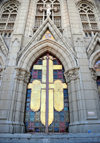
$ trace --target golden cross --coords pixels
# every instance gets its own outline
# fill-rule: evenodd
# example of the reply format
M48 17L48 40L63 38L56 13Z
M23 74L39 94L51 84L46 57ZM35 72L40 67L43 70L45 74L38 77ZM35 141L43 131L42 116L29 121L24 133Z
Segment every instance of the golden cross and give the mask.
M66 83L62 83L62 81L60 80L53 81L53 70L60 70L62 69L62 65L53 65L53 60L51 56L50 55L49 62L49 96L48 101L49 99L49 103L48 107L49 105L48 118L48 125L49 125L53 122L54 118L54 107L55 109L55 110L59 112L63 110L64 108L64 100L63 89L67 88L67 87ZM37 80L35 80L31 83L29 83L28 88L29 89L31 89L31 102L30 106L31 110L33 110L35 112L39 110L41 111L40 117L41 119L42 124L46 125L45 124L46 118L45 113L46 115L46 56L45 56L43 61L43 65L35 65L32 67L36 70L42 70L42 84L41 81Z

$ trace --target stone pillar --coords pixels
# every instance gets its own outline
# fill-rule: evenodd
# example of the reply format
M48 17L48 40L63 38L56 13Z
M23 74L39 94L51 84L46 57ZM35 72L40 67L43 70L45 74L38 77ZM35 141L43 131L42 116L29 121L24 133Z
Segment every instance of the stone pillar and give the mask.
M75 69L71 69L65 72L65 75L66 81L68 85L69 101L70 118L70 126L69 131L72 132L78 132L77 127L73 125L79 124L79 121L81 124L81 121L85 120L86 116L86 110L85 106L84 97L82 97L83 93L81 92L83 92L81 88L81 84L79 72L79 68L73 68ZM73 130L72 131L71 126L73 126Z
M99 104L97 104L98 115L100 119L100 111L99 113L100 109L100 94L98 91L97 84L97 74L95 69L94 68L90 68L92 79L94 84L93 89L93 91L97 93L98 96L94 97L97 98L98 102L99 102Z
M27 0L21 0L21 3L19 8L18 15L16 21L14 33L14 34L18 35L16 34L20 35L23 35L25 31L25 28L27 20L29 8L30 0L25 1Z
M19 97L21 93L22 92L23 92L22 96L24 95L25 97L25 92L24 90L19 93L18 89L19 90L20 90L18 85L18 81L20 84L20 86L22 89L21 84L22 83L24 87L27 84L23 81L24 82L20 82L16 79L16 75L17 73L16 69L17 63L17 57L18 53L22 46L22 42L25 29L27 17L28 13L29 5L30 0L21 0L21 2L19 8L18 14L16 22L14 29L13 35L11 41L11 45L10 43L8 58L7 56L8 62L5 70L3 73L3 78L1 86L0 95L0 132L3 133L3 132L6 133L21 132L23 131L22 127L23 127L22 115L24 114L20 111L22 111L24 107L24 105L20 103L23 101L19 101ZM15 110L15 106L16 104L16 108ZM22 107L22 109L18 109ZM25 91L26 89L26 87L25 87ZM17 103L15 102L16 100L17 102ZM26 78L25 76L24 78ZM18 101L17 99L18 97ZM18 107L19 106L21 107Z
M27 19L29 7L30 0L21 0L21 4L20 4L17 17L14 29L13 35L12 37L10 46L9 51L8 62L8 66L15 66L16 64L17 55L19 51L22 47L23 39L24 33L25 35L25 30Z
M1 85L0 96L0 128L0 132L3 133L22 133L24 130L24 116L25 102L26 94L27 84L29 77L29 73L23 69L16 69L12 67L8 67L4 72L3 81L2 80L3 84Z
M98 96L97 91L97 87L95 81L93 80L91 72L89 68L89 64L86 52L86 48L85 48L83 35L82 26L80 18L79 13L74 0L67 0L69 14L71 30L72 37L72 41L74 49L77 54L77 61L79 69L78 73L79 77L79 79L73 81L71 78L70 82L67 84L69 84L69 88L72 90L71 97L73 97L71 100L71 109L72 109L77 105L77 108L75 107L75 111L77 109L78 113L76 115L76 112L72 112L73 118L71 119L70 128L70 132L76 133L79 132L100 132L100 127L99 129L100 124L99 107ZM75 101L78 103L75 103L72 101L74 97L78 100ZM68 72L66 71L67 76L69 76L71 71L69 70ZM76 92L74 94L73 90L73 88ZM75 72L76 71L72 72L75 73ZM69 95L70 97L70 92ZM68 74L69 72L69 75Z
M64 36L68 38L71 38L70 27L69 19L69 15L67 5L67 1L66 0L62 0L61 3L61 18L62 22L63 36ZM66 35L66 33L67 33L67 34Z
M15 87L14 100L12 102L12 109L10 114L10 118L13 122L13 131L11 132L16 133L23 133L24 131L24 118L25 106L26 94L27 84L29 80L30 75L29 72L25 71L27 70L17 68L16 70L16 74L15 83L16 81Z
M82 132L86 133L87 132L99 132L99 128L98 126L100 123L99 121L95 121L100 117L100 113L96 111L99 111L98 96L94 93L97 92L96 85L96 81L95 83L92 81L94 85L92 90L91 88L90 92L89 90L83 89L81 80L80 69L78 68L73 68L75 69L71 69L65 72L65 76L67 84L68 84L69 102L70 121L69 132L73 133ZM88 91L88 94L85 95L86 92ZM92 80L94 80L93 78ZM96 129L95 127L96 125Z
M32 37L33 35L33 30L35 23L36 7L36 0L32 1L34 0L31 0L30 3L28 17L25 31L25 36L28 37ZM26 39L25 38L25 40L26 40Z
M100 24L100 1L98 0L94 0L94 2L96 5L97 9L96 10L97 14L99 17L99 26Z
M8 133L12 132L12 122L9 118L11 110L11 106L12 102L14 99L13 100L14 88L15 72L12 66L12 69L11 67L7 67L4 71L3 73L3 77L1 86L0 95L0 133Z

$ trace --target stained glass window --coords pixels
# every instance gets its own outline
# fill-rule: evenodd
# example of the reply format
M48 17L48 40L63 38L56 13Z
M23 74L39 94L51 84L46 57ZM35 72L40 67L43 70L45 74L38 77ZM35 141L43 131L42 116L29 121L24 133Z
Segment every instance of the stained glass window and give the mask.
M95 64L95 67L94 67L97 72L100 72L100 59L98 59Z
M54 80L55 80L59 79L63 81L61 82L65 81L64 76L63 70L54 70L53 72L53 76Z
M42 78L42 70L34 70L34 68L31 72L31 76L30 81L32 84L33 80L39 79L40 81Z
M54 58L56 59L53 59L53 65L61 65L61 63L58 59Z
M35 64L38 65L42 65L42 59L38 59L40 60L37 60Z
M26 132L58 132L56 133L68 132L69 122L69 112L68 93L67 84L65 83L64 74L64 69L61 63L58 59L51 55L47 53L47 54L38 59L33 65L30 72L31 74L30 81L28 85L26 101L25 123L25 125ZM47 108L46 108L48 105L48 111ZM47 70L49 71L47 74ZM47 87L48 85L49 89ZM48 95L47 93L48 91Z

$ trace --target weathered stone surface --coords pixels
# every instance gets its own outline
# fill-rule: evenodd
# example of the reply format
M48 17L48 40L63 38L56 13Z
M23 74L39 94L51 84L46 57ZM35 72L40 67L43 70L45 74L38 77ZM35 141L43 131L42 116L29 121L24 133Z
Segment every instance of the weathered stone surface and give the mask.
M96 33L94 37L85 37L85 34L83 30L82 23L78 9L78 4L84 1L76 0L60 0L61 16L61 27L60 31L49 16L34 33L33 29L35 26L36 4L37 0L2 0L0 3L0 14L2 14L3 8L6 4L13 3L18 3L18 12L14 27L12 37L6 37L0 36L0 133L24 133L24 125L25 105L27 84L29 80L30 74L30 69L32 65L36 60L40 56L48 51L59 59L64 67L65 72L65 76L66 82L68 86L69 98L69 103L70 121L69 132L72 133L100 133L100 96L97 89L96 80L97 76L100 76L100 71L96 72L94 70L94 65L96 61L100 58L100 34ZM74 142L74 139L77 143L84 142L95 142L95 143L99 141L99 134L84 134L50 135L46 135L16 134L0 134L0 143L8 142L21 143L21 142L44 143L58 142L61 143ZM87 4L94 8L94 12L98 26L97 32L100 32L100 0L91 0L85 1L83 2ZM49 29L55 40L48 39L42 40L42 36L43 36L47 29ZM6 34L5 30L1 29L0 28L0 32L2 36L2 30ZM4 43L9 43L8 46Z
M31 134L0 134L0 143L24 143L22 142L27 143L58 143L56 142L63 143L99 143L100 141L100 134L95 134L89 133L91 134L33 134L35 135Z

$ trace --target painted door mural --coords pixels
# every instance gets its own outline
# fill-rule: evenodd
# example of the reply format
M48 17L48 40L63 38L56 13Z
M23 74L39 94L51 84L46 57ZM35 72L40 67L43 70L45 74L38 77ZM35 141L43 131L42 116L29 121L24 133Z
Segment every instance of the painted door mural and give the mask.
M68 90L67 85L64 78L64 71L63 67L61 63L57 58L53 56L48 53L46 53L46 54L40 57L33 65L31 69L31 75L30 80L28 85L26 101L25 123L25 125L26 132L47 132L45 133L52 132L68 132L69 122L69 113L68 94Z

